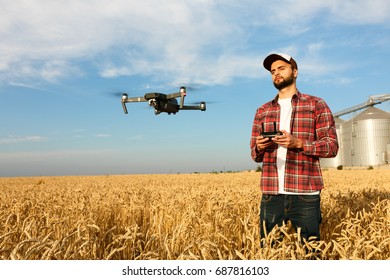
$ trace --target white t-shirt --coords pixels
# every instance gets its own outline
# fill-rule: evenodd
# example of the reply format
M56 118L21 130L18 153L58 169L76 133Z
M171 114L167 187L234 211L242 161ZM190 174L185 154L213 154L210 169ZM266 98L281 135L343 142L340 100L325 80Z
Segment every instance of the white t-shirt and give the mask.
M279 145L277 151L277 167L278 171L279 189L279 194L284 194L307 195L312 195L319 194L319 191L310 193L299 193L287 192L284 190L285 176L285 169L287 153L287 148ZM291 134L290 128L292 109L291 98L281 99L279 97L278 102L280 106L280 117L279 130L284 130Z

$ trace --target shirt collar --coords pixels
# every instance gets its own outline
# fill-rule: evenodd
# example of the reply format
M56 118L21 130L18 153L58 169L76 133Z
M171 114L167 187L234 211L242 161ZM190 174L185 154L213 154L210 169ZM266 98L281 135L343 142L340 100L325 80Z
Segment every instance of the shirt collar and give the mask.
M298 89L297 92L292 96L292 100L299 99L303 96L302 95L299 91ZM277 94L272 101L272 102L274 105L278 103L279 95Z

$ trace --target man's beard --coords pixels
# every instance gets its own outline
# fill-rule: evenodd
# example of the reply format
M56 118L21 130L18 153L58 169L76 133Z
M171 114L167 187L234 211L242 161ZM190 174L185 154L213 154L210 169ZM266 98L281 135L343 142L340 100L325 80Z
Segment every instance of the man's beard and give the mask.
M282 81L278 83L274 82L273 83L276 89L281 90L293 84L294 80L294 79L293 75L292 75L287 78L286 79L282 78Z

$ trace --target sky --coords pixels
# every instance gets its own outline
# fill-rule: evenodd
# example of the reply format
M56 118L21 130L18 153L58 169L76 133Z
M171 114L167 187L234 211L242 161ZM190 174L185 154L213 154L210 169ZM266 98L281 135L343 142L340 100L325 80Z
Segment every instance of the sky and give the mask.
M263 59L272 52L288 53L297 60L299 71L297 83L299 91L323 98L334 112L365 102L372 95L390 93L390 2L386 0L282 0L275 2L264 0L164 0L128 0L0 0L0 177L162 173L223 172L255 169L258 165L251 160L249 145L252 123L256 109L276 95L270 75L262 66ZM206 101L207 111L181 111L174 115L156 114L144 103L127 104L128 114L123 113L119 93L126 92L130 96L141 96L149 92L169 93L178 91L181 86L188 86L186 102ZM390 112L389 101L376 107Z

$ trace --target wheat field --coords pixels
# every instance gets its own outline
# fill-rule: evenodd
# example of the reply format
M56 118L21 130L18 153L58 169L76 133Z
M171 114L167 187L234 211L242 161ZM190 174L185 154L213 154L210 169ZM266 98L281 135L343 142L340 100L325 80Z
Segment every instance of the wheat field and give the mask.
M390 260L390 170L369 170L325 170L323 174L326 186L321 195L322 210L321 241L301 240L288 224L274 229L264 241L265 246L260 247L258 218L260 197L259 184L260 173L254 172L206 174L128 175L0 178L0 260L107 260L145 260L149 259L166 260L246 260L267 259L271 260L308 259L335 260L340 259Z

